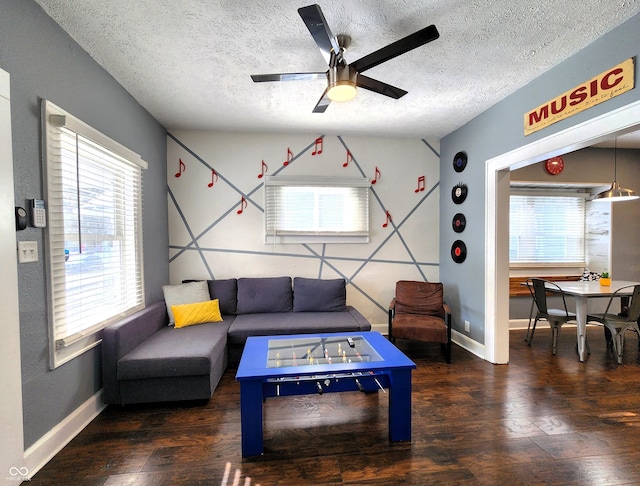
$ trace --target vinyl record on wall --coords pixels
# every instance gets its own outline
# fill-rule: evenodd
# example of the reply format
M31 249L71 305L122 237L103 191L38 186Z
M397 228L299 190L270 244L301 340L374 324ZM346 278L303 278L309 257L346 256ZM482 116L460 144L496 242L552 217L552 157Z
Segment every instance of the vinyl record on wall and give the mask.
M457 153L454 157L453 162L453 167L456 172L461 172L466 168L467 162L467 157L466 153L461 151Z
M466 224L466 219L465 215L461 213L457 213L453 218L452 223L452 227L454 232L459 233L463 232L465 228Z
M451 256L454 262L461 263L465 261L467 252L465 243L461 240L457 240L452 244L451 251Z
M466 184L460 183L453 187L451 195L452 199L455 204L460 204L465 201L468 193L468 189Z

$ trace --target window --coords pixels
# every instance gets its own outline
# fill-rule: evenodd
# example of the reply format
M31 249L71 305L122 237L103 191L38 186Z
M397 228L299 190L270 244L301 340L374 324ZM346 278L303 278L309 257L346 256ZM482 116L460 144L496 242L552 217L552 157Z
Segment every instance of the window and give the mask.
M96 333L110 323L145 306L142 264L142 232L141 227L142 171L146 164L139 156L101 134L48 101L44 101L42 110L45 153L46 199L48 207L47 240L49 279L49 313L51 366L56 367L99 343Z
M289 177L280 176L276 177L270 176L265 180L265 239L267 243L300 243L304 242L367 243L369 239L369 220L368 199L370 184L368 180L363 178Z
M585 266L585 195L575 194L569 195L514 194L510 195L510 264L526 266Z

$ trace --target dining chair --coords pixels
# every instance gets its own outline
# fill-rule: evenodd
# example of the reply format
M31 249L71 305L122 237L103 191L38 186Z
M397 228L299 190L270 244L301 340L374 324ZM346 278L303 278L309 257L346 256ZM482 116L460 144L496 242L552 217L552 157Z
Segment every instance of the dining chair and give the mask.
M525 340L530 347L538 321L543 320L548 321L552 331L552 354L556 355L559 333L562 325L570 321L576 321L576 314L568 311L564 294L558 285L547 280L535 278L530 278L526 280L526 284L532 296L532 306L530 314L529 324ZM547 301L547 291L549 287L555 288L562 300L563 309L548 308ZM535 317L533 319L534 304L537 309Z
M436 342L442 345L447 363L451 362L451 310L444 301L443 294L443 284L434 282L410 281L396 281L395 296L390 303L388 312L389 336L390 341L395 343L396 338L410 339L425 342Z
M612 295L604 312L602 315L589 315L588 319L603 324L610 334L610 340L607 345L612 345L618 364L622 364L622 360L624 345L624 335L626 331L631 330L635 331L640 339L640 329L638 323L640 316L640 285L629 285L616 290ZM630 288L634 288L629 307L627 312L616 314L609 313L611 306L616 298L620 298L622 293L626 293Z

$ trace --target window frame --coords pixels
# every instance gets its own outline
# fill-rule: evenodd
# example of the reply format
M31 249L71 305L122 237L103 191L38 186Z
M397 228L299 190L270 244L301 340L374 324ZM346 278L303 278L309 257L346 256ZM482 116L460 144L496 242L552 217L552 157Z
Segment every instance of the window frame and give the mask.
M100 341L100 331L110 324L145 307L142 217L142 180L147 164L139 155L106 136L48 100L42 100L41 106L44 188L44 196L49 207L45 236L46 252L49 346L50 368L54 369L98 345ZM100 168L107 173L116 174L121 182L129 175L125 188L132 190L125 196L121 190L108 216L112 224L114 217L120 224L115 226L123 231L110 230L112 235L119 235L112 241L127 245L126 257L118 256L117 261L121 266L136 263L133 271L134 281L132 285L127 281L126 290L134 289L133 296L129 295L110 308L106 306L104 318L92 320L90 324L74 333L65 328L67 307L68 286L73 279L65 257L65 251L60 251L61 242L65 250L68 245L64 241L68 235L63 208L65 198L63 188L69 188L68 177L62 177L62 171L69 162L59 155L62 142L70 136L76 137L85 157L95 148L108 162ZM106 162L102 160L87 162L77 158L85 165L97 167ZM104 228L98 228L98 240L103 241L108 234ZM110 275L122 274L117 265ZM90 304L82 304L74 309L80 311ZM83 274L80 278L83 286L88 283ZM78 192L77 210L82 209ZM76 183L81 184L81 176L76 175ZM88 229L84 233L86 237L92 231ZM121 286L121 296L125 289Z
M509 250L509 265L510 269L573 269L580 269L586 267L586 253L587 249L586 232L586 222L587 214L586 205L589 198L589 194L582 191L564 189L534 188L525 189L512 187L510 193L509 205L510 211ZM522 196L535 198L564 197L583 200L582 229L582 241L583 249L582 260L562 261L537 261L533 260L525 261L511 261L511 246L512 230L511 232L512 217L511 213L513 196Z
M365 178L339 178L320 176L266 176L264 184L264 221L265 243L270 244L303 243L368 243L370 238L369 215L369 204L370 182ZM353 199L347 202L354 206L356 213L350 222L352 230L292 229L286 229L281 226L287 223L279 215L281 208L286 204L283 198L286 188L309 188L308 192L313 194L313 209L309 208L314 218L322 220L322 191L326 190L324 195L328 197L345 197L339 195L342 188L352 193ZM336 212L327 216L328 220L341 214ZM320 190L315 192L314 187Z

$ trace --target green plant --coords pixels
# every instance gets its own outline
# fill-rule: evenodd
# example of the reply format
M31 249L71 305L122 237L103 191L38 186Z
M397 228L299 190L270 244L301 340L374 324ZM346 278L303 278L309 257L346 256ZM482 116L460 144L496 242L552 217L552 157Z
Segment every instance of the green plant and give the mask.
M609 274L608 272L604 272L601 274L601 278L609 278Z

